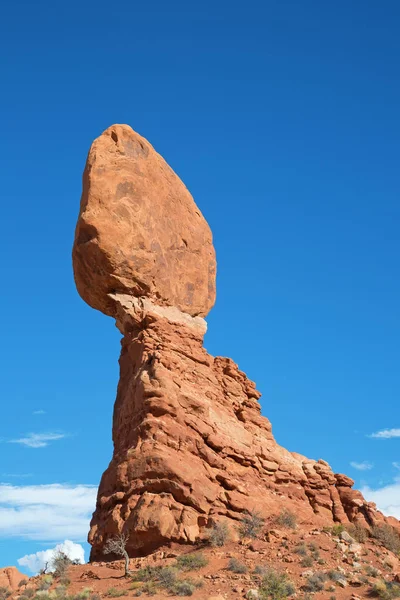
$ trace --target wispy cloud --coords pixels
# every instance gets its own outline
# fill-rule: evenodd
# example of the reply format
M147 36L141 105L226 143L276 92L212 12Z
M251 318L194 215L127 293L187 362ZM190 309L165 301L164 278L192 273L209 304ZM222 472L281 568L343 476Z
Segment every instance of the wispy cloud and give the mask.
M390 429L386 429L370 434L369 438L370 437L372 438L385 439L396 438L400 437L400 428L394 428Z
M31 414L36 415L41 415L46 414L46 411L45 411L41 409L40 410L36 410Z
M400 470L400 463L398 462L393 462L392 465L394 467L398 470Z
M352 461L350 464L352 467L358 470L363 471L371 470L374 466L373 464L367 461L359 462Z
M12 478L28 478L33 476L33 474L31 473L20 474L14 473L3 473L2 472L1 477L5 479Z
M375 502L379 510L387 516L393 516L400 520L400 478L396 478L394 483L375 489L366 486L361 489L361 491L365 498L369 501Z
M40 448L48 446L49 442L59 440L68 436L64 433L30 433L24 437L16 439L9 440L9 443L14 443L24 445L31 448Z
M16 486L9 484L0 484L0 538L9 538L14 537L29 540L56 542L67 539L81 542L85 540L88 532L91 514L95 507L97 487L89 485L75 485L59 484Z

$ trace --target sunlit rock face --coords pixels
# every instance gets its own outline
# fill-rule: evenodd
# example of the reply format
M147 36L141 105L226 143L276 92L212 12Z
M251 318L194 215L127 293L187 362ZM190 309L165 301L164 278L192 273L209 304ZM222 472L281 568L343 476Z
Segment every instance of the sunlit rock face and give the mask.
M93 559L102 558L105 540L119 532L128 533L128 550L131 555L146 553L171 542L186 544L199 541L214 522L225 520L234 534L245 511L255 509L267 516L286 508L297 514L299 522L323 526L335 522L358 522L366 526L385 520L383 516L352 487L354 481L343 475L335 475L324 460L315 461L282 448L274 441L269 420L260 414L259 393L254 385L230 358L211 357L202 345L206 326L204 318L214 304L216 264L210 229L183 183L146 140L125 125L113 125L92 144L84 173L82 198L73 251L75 279L79 293L90 306L114 317L123 336L120 360L120 378L114 410L113 427L114 454L101 481L89 536ZM237 316L239 332L243 321L243 306Z

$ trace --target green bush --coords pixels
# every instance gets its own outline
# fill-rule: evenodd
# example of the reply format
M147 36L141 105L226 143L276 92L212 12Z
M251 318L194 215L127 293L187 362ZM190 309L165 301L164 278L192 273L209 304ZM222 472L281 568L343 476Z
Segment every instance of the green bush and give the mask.
M193 553L180 555L177 559L177 567L184 571L198 570L204 567L208 564L208 560L203 554L199 552L200 553Z
M243 574L247 573L248 569L246 565L238 560L239 559L232 557L229 561L228 566L228 570L238 574Z
M290 529L295 529L297 524L297 518L295 514L290 511L286 509L285 509L277 516L276 516L274 521L276 525Z
M239 530L239 534L241 538L249 538L256 539L260 534L265 523L265 520L258 511L249 511L243 516Z
M259 589L260 599L281 600L295 594L295 586L288 578L286 574L279 573L273 569L268 569L263 574L263 578Z
M336 524L330 528L328 528L328 530L331 534L335 536L339 536L345 529L344 525L340 524Z
M207 539L209 544L214 547L221 547L225 545L229 541L230 535L229 527L226 523L222 522L222 523L215 523L207 533Z

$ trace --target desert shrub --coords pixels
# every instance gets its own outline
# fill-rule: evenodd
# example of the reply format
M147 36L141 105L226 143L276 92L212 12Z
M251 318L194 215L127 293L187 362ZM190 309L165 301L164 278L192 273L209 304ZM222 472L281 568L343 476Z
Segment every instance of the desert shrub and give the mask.
M316 592L324 590L326 580L327 576L323 573L315 573L307 578L305 586L306 591L311 592Z
M223 522L221 523L215 523L207 533L207 539L209 544L214 547L221 547L226 544L230 537L230 533L228 525Z
M168 589L172 587L176 582L178 574L178 569L171 567L164 567L159 570L157 578L158 583L160 587Z
M55 596L56 599L60 599L65 597L67 592L67 587L63 585L59 585L55 588L54 592Z
M379 541L389 550L397 554L400 552L400 537L396 530L389 525L385 524L383 525L373 527L372 532L372 536Z
M177 582L176 582L171 591L174 595L179 596L191 596L195 590L196 588L195 584L192 581L188 580L182 580Z
M101 600L101 598L100 594L96 593L92 593L90 596L90 600Z
M52 561L52 567L54 571L54 576L57 578L62 578L67 576L67 573L70 566L77 563L69 558L65 553L59 551L55 556Z
M367 529L361 525L357 523L353 525L352 525L347 528L348 533L353 537L353 539L359 543L365 543L369 537L369 533Z
M307 556L308 550L307 552L307 548L304 542L302 542L297 545L294 551L295 553L300 555L301 556Z
M114 587L110 587L112 588L109 588L106 594L109 597L114 598L118 598L124 596L125 596L129 593L126 590L122 589L118 589Z
M260 533L264 525L265 520L258 511L248 511L243 517L239 529L239 534L241 538L249 538L256 539Z
M314 553L317 552L319 552L319 548L317 544L314 542L310 542L308 546L309 550Z
M288 578L286 574L279 573L273 569L267 569L263 574L263 578L259 590L261 599L280 600L289 597L295 593L295 586Z
M328 571L327 575L330 580L336 582L344 578L344 575L339 571L332 570Z
M20 588L24 586L28 583L28 579L22 579L18 584L18 588Z
M26 588L22 593L20 596L20 600L30 600L35 594L35 590L32 588Z
M153 581L148 581L147 580L141 588L142 589L137 590L136 594L134 595L138 596L142 594L143 592L148 594L149 596L153 596L158 592L158 588L157 584Z
M11 590L7 587L1 586L0 589L0 600L6 600L11 594Z
M90 597L92 592L91 588L84 588L76 594L74 596L74 600L86 600ZM120 596L116 596L114 597L118 597ZM121 590L116 590L119 591ZM127 594L122 594L125 595Z
M314 562L314 559L310 556L305 556L301 561L301 563L300 563L302 567L307 568L312 566Z
M344 525L340 524L336 524L329 528L327 529L331 534L335 536L339 536L345 529Z
M53 582L53 577L50 575L46 575L41 578L41 579L38 584L37 589L39 591L48 590L51 586Z
M59 580L61 586L68 587L70 585L71 581L68 577L61 577Z
M142 581L140 582L156 581L158 572L160 569L160 567L155 567L149 565L140 569L132 574L133 581Z
M276 525L290 529L294 529L296 528L297 520L296 515L290 511L284 508L278 516L276 516L274 521Z
M238 574L243 574L247 573L248 569L246 565L234 557L229 560L228 566L228 570Z
M178 569L173 567L147 566L133 574L133 578L134 582L143 582L146 584L152 584L149 586L145 585L140 588L140 591L148 590L152 590L160 587L168 590L172 588L177 581ZM133 589L137 589L136 584L130 588Z
M202 553L198 552L199 553L195 553L180 555L177 559L177 567L184 571L198 570L204 567L208 564L208 560Z
M388 582L382 579L373 584L371 591L372 595L376 596L384 600L391 600L400 597L400 586L396 583L392 582Z

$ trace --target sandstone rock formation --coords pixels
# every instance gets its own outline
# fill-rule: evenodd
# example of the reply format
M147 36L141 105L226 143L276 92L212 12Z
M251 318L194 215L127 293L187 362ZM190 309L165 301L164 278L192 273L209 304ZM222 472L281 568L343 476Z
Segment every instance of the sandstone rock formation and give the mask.
M111 294L124 293L138 297L145 296L161 306L175 306L191 315L206 315L215 302L215 278L216 262L210 229L185 186L163 159L147 141L127 126L115 125L107 130L92 144L83 177L83 192L73 254L74 273L78 290L84 300L91 306L114 317L115 308Z
M233 530L245 511L256 507L266 516L277 513L285 507L296 513L301 521L323 525L339 522L358 522L367 526L385 520L373 504L365 501L360 492L352 489L353 481L344 475L334 473L324 460L315 461L284 449L275 442L268 419L260 415L259 392L231 359L209 356L202 344L206 326L203 318L213 305L215 297L215 259L210 230L186 188L146 140L124 125L115 125L106 130L92 145L85 170L81 208L73 251L75 276L79 293L90 305L114 317L123 336L120 363L120 378L114 412L113 429L114 452L112 460L101 481L89 536L93 559L101 558L105 540L119 532L129 533L128 551L131 555L148 552L168 542L191 543L205 535L207 527L219 520L228 520Z
M27 581L28 577L20 572L17 568L12 566L13 567L6 567L0 569L0 587L4 588L8 588L9 590L14 591L18 589L19 583L23 580Z

